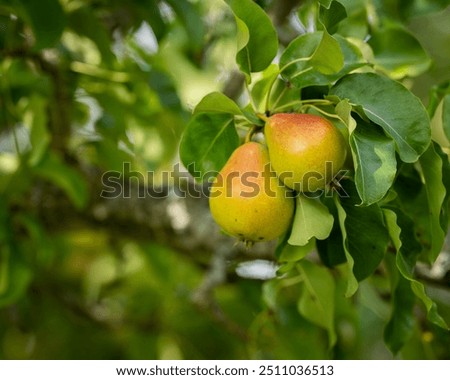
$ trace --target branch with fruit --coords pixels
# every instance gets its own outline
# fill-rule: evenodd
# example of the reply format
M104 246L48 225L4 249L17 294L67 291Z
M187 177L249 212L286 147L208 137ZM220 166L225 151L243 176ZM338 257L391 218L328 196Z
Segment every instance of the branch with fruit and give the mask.
M448 157L441 145L432 139L430 119L434 117L443 134L449 135L448 120L436 119L434 106L427 109L399 80L398 74L374 58L366 41L332 32L342 19L335 19L336 25L322 25L321 31L300 35L280 52L278 63L273 62L279 48L277 35L265 13L251 1L228 1L237 21L238 35L237 63L246 80L247 104L238 104L220 92L209 93L197 106L181 140L180 155L185 166L198 181L210 184L210 212L224 232L249 247L258 242L279 239L276 254L280 265L279 278L319 276L320 289L305 284L302 301L309 306L299 308L304 317L328 330L330 344L334 344L333 305L321 311L321 305L330 303L335 286L331 272L346 280L346 297L356 294L360 282L369 277L381 266L395 277L391 284L391 294L401 294L409 302L406 309L411 311L417 299L425 307L429 321L444 329L448 327L423 285L415 276L415 264L420 261L434 262L442 249L448 225L447 217L450 167ZM408 337L408 331L400 337L393 333L403 323L407 313L400 315L394 304L392 316L386 328L386 343L396 353ZM306 257L313 250L317 251L323 265L312 264ZM319 11L325 14L340 5L333 1L327 6L321 3ZM438 103L445 95L435 93ZM317 320L316 313L320 308L322 316Z

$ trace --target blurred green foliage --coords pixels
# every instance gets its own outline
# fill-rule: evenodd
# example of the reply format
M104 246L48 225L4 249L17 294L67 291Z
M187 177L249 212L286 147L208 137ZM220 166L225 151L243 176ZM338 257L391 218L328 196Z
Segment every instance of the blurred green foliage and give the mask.
M143 173L170 169L177 160L178 144L193 108L210 91L222 90L236 68L236 21L225 1L153 0L0 0L0 359L384 359L393 357L383 342L383 332L390 315L389 277L378 272L362 282L355 298L344 298L346 284L339 275L327 296L335 306L334 320L317 325L298 311L311 306L293 278L262 281L231 276L231 280L215 289L215 299L226 319L197 307L191 297L203 279L209 258L191 256L149 236L118 233L107 224L91 223L92 189L86 173L92 171L122 170L124 162L131 162L133 170ZM377 1L341 0L349 18L342 22L322 13L323 23L347 36L364 38L373 27L372 54L396 78L401 78L426 104L431 87L450 79L449 23L448 1ZM418 307L410 327L411 335L397 357L408 359L448 359L449 335L425 319L426 310ZM310 25L310 14L316 12L317 1L303 1L290 20L281 25L287 36L322 29L321 25ZM431 284L426 288L445 320L450 320L449 290ZM256 2L269 12L279 6L276 0ZM56 198L71 212L57 209L46 220ZM383 51L394 49L397 59L386 63ZM425 48L409 38L411 31ZM328 347L334 333L337 345ZM314 271L328 279L317 266ZM398 50L398 37L405 43ZM378 20L377 27L367 22Z

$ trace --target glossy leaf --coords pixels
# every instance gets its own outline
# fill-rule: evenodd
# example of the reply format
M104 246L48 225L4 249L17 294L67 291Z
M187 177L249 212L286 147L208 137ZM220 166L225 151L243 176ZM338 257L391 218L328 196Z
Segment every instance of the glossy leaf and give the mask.
M338 96L342 99L348 99L353 104L361 106L366 116L372 121L382 127L386 134L395 141L397 151L402 161L407 162L415 162L429 145L431 136L430 123L427 113L421 102L401 84L386 77L371 73L359 73L350 75L342 79L332 88L331 93Z
M346 9L339 1L333 0L330 5L328 9L323 6L320 7L319 14L319 18L322 23L328 32L332 34L336 32L338 24L347 17Z
M219 92L214 92L207 95L199 102L194 111L194 115L201 113L215 113L225 113L235 115L242 115L242 112L235 102L229 98L225 95Z
M221 113L199 113L194 116L186 128L180 144L180 157L184 165L197 180L205 181L214 176L220 171L227 161L231 154L239 146L239 138L234 125L234 119L232 115Z
M238 43L238 51L236 59L242 71L247 74L264 70L272 61L277 53L278 47L278 41L277 34L268 16L256 3L251 0L226 0L235 15L238 25L238 36L240 40ZM246 36L248 32L248 41L246 41ZM247 29L245 32L244 24Z
M349 197L343 196L339 200L342 211L338 208L340 221L344 239L344 247L353 260L353 267L352 269L356 279L360 281L372 274L378 266L383 258L389 242L389 236L384 224L382 211L376 203L369 206L362 206L354 207L361 202L354 183L351 180L346 180L341 183Z
M298 302L298 308L301 315L311 322L320 326L328 331L329 343L330 348L336 343L337 338L334 323L334 301L335 285L334 278L327 269L316 265L306 260L298 263L298 269L304 284L302 294Z
M373 125L367 124L360 120L357 127L350 137L350 142L355 168L355 183L363 205L369 205L377 202L383 198L392 185L397 171L397 166L394 141L384 135L377 126Z
M266 100L269 95L269 91L279 74L279 69L277 64L271 64L263 71L260 80L254 81L250 92L252 100L256 107L257 111L261 112L265 112Z
M317 199L309 198L299 194L296 198L296 208L292 230L288 243L292 245L305 246L312 238L316 238L320 240L326 239L329 235L332 229L334 219L326 207Z
M407 76L418 76L429 68L431 61L428 55L415 37L404 28L396 26L392 26L383 29L375 30L368 42L373 50L376 65L387 71L392 78L396 79L400 79Z
M338 73L342 68L344 64L344 58L338 42L325 30L324 30L322 35L322 39L314 52L310 60L310 64L318 71L326 75L330 75Z
M365 64L362 54L357 47L346 39L337 35L331 38L325 37L324 46L332 47L329 54L326 50L318 49L323 40L324 32L315 32L298 37L290 43L283 53L280 58L280 70L283 78L291 83L295 86L301 88L309 86L314 86L327 85L334 82L346 74L359 67ZM337 41L339 50L335 43ZM332 65L327 68L326 65ZM337 69L338 72L332 72ZM338 67L342 67L339 71Z

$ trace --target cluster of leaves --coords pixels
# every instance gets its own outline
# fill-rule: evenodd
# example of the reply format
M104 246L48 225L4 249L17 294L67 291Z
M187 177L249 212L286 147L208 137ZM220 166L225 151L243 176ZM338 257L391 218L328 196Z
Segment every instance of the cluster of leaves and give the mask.
M418 297L424 302L430 319L442 325L434 303L440 294L424 288L413 274L416 260L431 262L439 250L445 229L446 164L444 152L449 146L449 83L435 87L427 110L432 119L433 152L425 136L410 137L411 127L386 118L387 126L374 117L383 106L398 114L399 104L418 103L409 92L392 79L401 80L427 71L431 60L404 25L411 17L442 9L447 0L370 2L358 0L320 1L304 0L287 27L286 35L303 34L284 48L266 14L278 1L237 1L145 0L0 0L0 357L12 359L38 358L217 359L267 358L279 359L366 358L390 357L378 344L387 320L386 339L394 351L409 337L409 344L401 350L404 358L441 358L447 355L446 336L425 321L420 328L410 312ZM92 201L98 194L98 174L110 169L121 172L126 161L136 173L164 169L173 160L183 131L182 157L186 164L193 163L204 174L221 167L240 140L236 128L246 132L253 125L263 126L256 114L267 111L315 111L330 117L349 137L355 153L358 148L365 157L355 161L354 177L342 183L351 199L297 200L307 214L318 214L305 225L297 214L290 244L281 244L277 252L282 266L279 277L265 282L236 278L215 290L215 298L224 315L202 313L191 303L192 292L200 283L210 258L169 248L167 231L160 231L161 236L148 236L122 222L108 223L104 209L94 209ZM187 112L205 93L220 89L222 74L233 68L236 37L238 51L236 60L245 77L251 105L238 105L218 91L203 99L186 129ZM371 102L353 90L350 80L360 84L369 77L383 92L395 91L400 99L368 108ZM302 258L315 246L327 267ZM398 128L406 143L391 135ZM282 57L279 64L271 63L279 51ZM361 224L371 233L361 237ZM370 143L379 139L376 150ZM447 319L441 304L438 311ZM347 75L358 68L360 74ZM417 113L423 119L422 106Z
M181 160L199 180L210 180L211 173L218 172L240 143L238 130L264 126L257 114L271 114L279 112L311 112L327 117L348 137L352 164L348 177L340 181L342 192L313 199L298 195L292 231L281 241L277 251L279 261L284 264L280 270L281 277L300 278L302 290L298 303L299 314L328 331L330 347L336 343L334 302L335 284L333 273L346 279L345 295L349 297L355 294L360 283L380 269L387 272L390 284L392 311L385 329L385 343L396 354L412 336L413 308L418 300L424 307L429 321L447 331L447 324L437 311L437 305L427 294L423 284L414 276L417 261L434 263L443 246L448 227L448 204L450 169L448 156L443 150L448 147L450 124L448 83L435 88L428 109L399 80L419 75L428 69L431 61L415 37L397 20L391 18L381 23L378 18L388 10L382 6L371 8L363 1L330 1L307 2L299 10L298 17L307 32L294 39L285 47L279 47L277 34L267 14L251 0L228 1L237 25L237 50L236 61L245 78L249 104L242 107L219 92L210 93L199 102L184 133L180 148ZM302 259L315 248L327 269ZM275 307L274 290L279 288L280 279L275 279L267 288L271 295L271 305ZM417 11L415 1L397 17L405 17L405 13ZM280 49L278 64L272 62Z

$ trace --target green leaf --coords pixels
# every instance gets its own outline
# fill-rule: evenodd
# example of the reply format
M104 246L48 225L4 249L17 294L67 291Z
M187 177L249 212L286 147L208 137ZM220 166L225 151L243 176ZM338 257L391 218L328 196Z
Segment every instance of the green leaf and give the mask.
M330 8L331 3L332 5L333 0L319 0L319 4L327 9Z
M330 5L328 9L323 6L320 7L319 14L319 19L330 34L332 34L336 32L338 24L347 17L347 13L345 8L340 2L333 0Z
M0 308L11 304L15 302L24 295L32 278L32 271L20 258L19 252L10 248L13 248L8 245L2 245L0 249Z
M235 128L233 115L221 113L200 113L195 115L187 126L183 135L180 145L180 157L184 165L197 180L205 181L214 176L221 170L234 150L239 146L239 137Z
M414 293L423 303L427 311L427 317L431 322L445 329L449 329L443 318L439 315L436 303L426 294L424 285L414 278L414 268L420 252L415 246L417 245L414 235L414 222L406 216L403 212L397 209L393 210L384 209L384 213L390 236L397 252L396 259L396 264L402 276L406 279L410 281L411 288Z
M26 19L30 22L36 41L34 48L38 50L45 48L53 47L59 40L66 24L66 16L59 2L54 0L42 0L38 1L34 0L18 0L26 13Z
M384 330L384 340L386 344L393 353L393 354L397 354L398 352L412 336L414 329L415 319L413 313L413 309L416 298L411 288L409 281L399 274L398 270L394 263L390 269L392 296L392 311L391 316Z
M304 246L309 242L311 238L316 238L320 240L326 239L332 230L334 218L330 213L327 207L322 204L319 199L309 198L300 194L296 198L296 210L293 223L292 231L288 243L292 245Z
M314 238L311 238L306 245L300 246L296 246L288 244L286 245L279 255L278 262L297 262L305 257L314 249L316 241Z
M241 110L234 101L229 98L225 95L219 92L214 92L207 95L199 102L194 111L194 115L201 113L225 113L235 115L243 115Z
M358 281L354 273L354 260L348 248L348 237L346 227L346 221L347 217L346 213L344 209L339 202L337 196L335 196L334 200L338 215L339 224L340 230L342 237L341 241L347 263L345 267L345 271L347 276L347 284L345 296L348 297L352 296L357 291L358 287Z
M433 115L431 119L431 131L432 141L438 143L441 147L446 148L450 148L450 142L448 138L444 129L443 118L444 118L443 111L444 105L442 100L438 105L436 109L434 110Z
M335 74L341 70L344 64L344 58L338 42L324 29L322 36L322 38L318 46L313 54L311 58L310 63L316 70L326 75Z
M376 203L369 206L356 206L360 201L355 185L351 180L345 180L340 183L348 196L341 196L340 201L341 210L337 205L344 239L344 247L353 260L353 267L352 269L356 279L360 281L372 274L381 262L387 249L389 241L389 236L384 223L382 211Z
M360 106L369 119L383 128L386 134L390 136L395 142L397 151L402 161L407 162L415 162L428 147L431 137L430 122L425 109L419 99L406 89L403 85L388 78L374 73L359 73L349 75L339 81L331 90L331 94L337 95L342 99L348 99L352 103Z
M265 112L266 100L269 93L270 89L276 80L279 74L279 69L277 64L271 64L262 72L262 76L258 81L254 82L251 88L250 92L253 103L258 112Z
M200 50L204 44L205 38L205 32L204 23L201 16L199 3L193 2L186 0L166 0L169 5L174 9L178 16L182 21L185 27L187 33L189 37L190 45L196 50Z
M395 153L395 143L389 138L375 125L369 125L359 119L357 127L350 137L350 144L352 152L355 169L355 181L358 193L364 205L369 205L377 202L383 198L392 185L397 171L397 165Z
M334 219L333 226L330 234L327 239L315 241L316 245L317 251L324 265L330 268L346 262L345 252L343 246L343 238L339 224L338 212L335 204L333 198L328 197L324 197L322 201L326 207L327 207Z
M264 70L272 61L276 55L278 50L278 39L277 34L267 14L252 0L226 0L235 15L238 26L238 52L236 58L241 70L248 75L252 72L256 72Z
M148 82L151 88L157 92L161 105L177 112L180 112L182 108L180 100L173 80L170 75L162 70L153 67L149 74L148 78Z
M383 29L374 30L371 37L368 42L373 50L375 60L375 64L380 66L387 71L392 78L399 79L409 76L411 77L420 75L428 69L431 64L431 60L416 38L409 32L402 27L396 26L390 26Z
M291 42L280 57L280 69L282 77L287 81L299 88L311 86L318 86L331 84L346 74L359 67L365 65L365 61L359 49L353 44L346 39L340 36L330 37L324 36L324 32L316 32L300 36ZM323 40L323 46L330 46L333 54L330 56L326 49L318 49ZM325 73L318 70L315 65L325 71ZM338 66L342 68L336 73ZM313 58L316 55L312 63L310 62ZM342 55L343 57L343 67L342 64ZM335 44L336 40L339 46Z
M350 135L355 129L357 124L355 119L353 118L351 113L352 113L353 108L346 98L345 100L339 100L335 107L335 111L338 116L339 116L346 126ZM331 95L330 98L332 97Z
M446 195L446 189L443 184L442 169L442 159L436 152L432 143L419 160L425 183L426 196L428 205L428 222L431 234L431 247L430 247L427 255L430 263L433 263L440 252L444 243L446 232L442 229L440 220L442 209Z
M449 139L450 141L450 94L447 94L443 99L442 119L443 129L445 134L448 140Z
M59 157L48 152L39 163L38 165L34 167L34 173L39 176L49 180L64 191L75 206L80 209L84 207L88 200L88 191L86 183L79 173L72 168L63 163Z
M450 95L450 81L446 81L438 85L436 85L432 87L429 95L429 99L427 109L430 118L433 117L438 106L446 95Z
M29 158L29 162L31 166L36 165L43 157L50 142L50 135L47 129L47 102L44 98L37 96L30 97L29 109L30 108L24 118L25 124L29 124L31 130L30 135L30 140L32 148Z
M316 265L306 260L304 260L298 263L298 269L303 281L304 286L302 294L298 302L298 308L301 315L311 322L327 330L329 338L329 347L333 347L337 340L334 323L334 314L335 308L334 304L335 296L335 284L334 279L327 269Z

